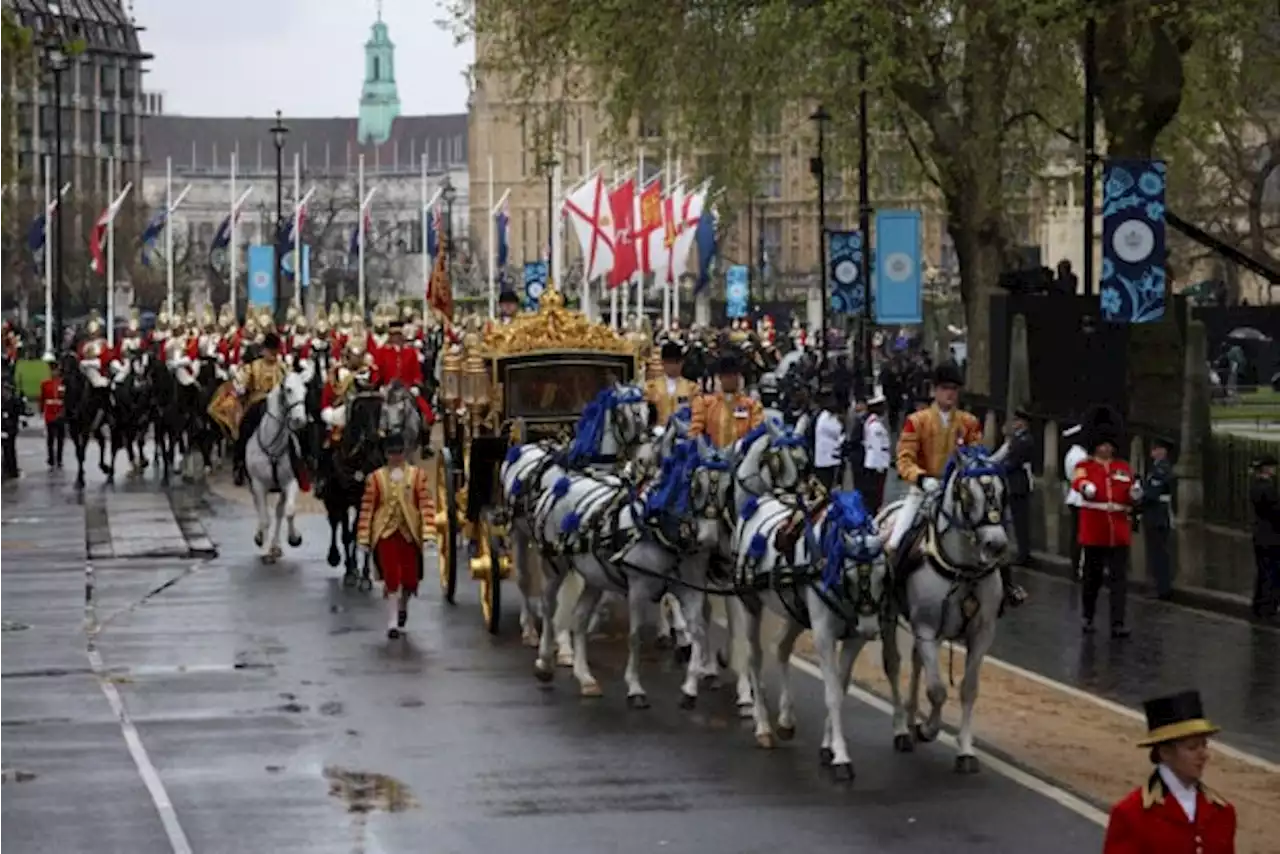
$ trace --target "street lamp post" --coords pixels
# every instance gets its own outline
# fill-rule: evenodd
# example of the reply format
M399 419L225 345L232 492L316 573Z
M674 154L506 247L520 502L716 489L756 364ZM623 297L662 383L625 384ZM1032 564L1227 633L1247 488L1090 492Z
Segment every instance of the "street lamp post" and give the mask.
M54 176L53 184L54 192L59 194L51 222L46 214L46 229L45 240L54 240L50 271L54 287L53 310L44 322L51 327L53 334L52 339L54 352L61 350L64 335L65 289L63 277L63 201L60 195L63 184L62 165L63 128L62 123L62 76L69 66L69 60L63 38L57 23L51 23L43 35L42 40L44 68L51 74L53 83L54 131L54 154L53 158Z
M817 126L817 154L811 161L811 171L817 179L818 195L819 277L820 304L819 363L822 368L826 367L827 353L827 322L828 300L826 281L827 255L825 192L825 128L831 117L821 104L810 118Z
M547 197L548 239L548 253L547 260L549 272L553 261L553 255L555 247L554 234L554 171L560 162L552 155L541 163L546 175ZM560 287L560 283L556 283L556 287Z
M445 204L446 215L445 226L445 251L446 271L451 283L453 279L453 267L454 253L452 205L456 197L456 190L447 174L443 180L441 191L441 197Z
M859 96L859 157L858 180L859 225L863 249L861 255L859 275L863 290L861 333L861 350L865 375L864 393L868 398L874 394L875 374L872 358L873 343L872 322L872 290L870 280L871 261L870 220L872 210L869 197L868 100L866 81L868 66L865 48L860 56L858 70L860 91Z
M279 322L280 296L281 289L279 281L281 269L280 246L280 231L283 226L283 152L289 129L282 121L282 111L277 110L275 123L270 130L276 152L276 223L273 244L274 269L272 278L277 282L273 296L273 312ZM234 246L229 249L234 252L236 248ZM295 277L301 274L295 271Z

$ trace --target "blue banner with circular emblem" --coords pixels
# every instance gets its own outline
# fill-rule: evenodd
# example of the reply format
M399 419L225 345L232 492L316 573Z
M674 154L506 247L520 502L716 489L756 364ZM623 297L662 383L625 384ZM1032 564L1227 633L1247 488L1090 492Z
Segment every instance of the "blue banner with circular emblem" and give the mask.
M1100 314L1105 321L1120 323L1142 323L1158 321L1164 316L1167 293L1166 270L1165 180L1166 167L1164 162L1155 160L1110 160L1105 165L1102 219L1102 265L1099 278Z
M539 307L541 297L546 288L548 277L548 263L544 261L524 263L524 309L528 311L536 311Z
M829 248L828 279L831 312L838 314L859 315L863 312L866 294L865 284L861 276L861 266L863 251L863 237L859 230L846 231L828 231Z
M920 324L923 319L923 300L921 265L921 215L919 211L907 210L886 210L877 212L874 224L875 246L875 281L874 304L876 322L881 325L897 325Z

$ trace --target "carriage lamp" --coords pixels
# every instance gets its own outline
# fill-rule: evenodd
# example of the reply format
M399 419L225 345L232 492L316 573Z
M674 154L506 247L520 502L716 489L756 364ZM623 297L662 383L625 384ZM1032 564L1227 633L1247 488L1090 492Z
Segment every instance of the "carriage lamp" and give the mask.
M451 409L457 409L462 399L462 384L463 360L460 355L450 352L444 356L442 371L442 388L443 396Z
M487 368L484 358L478 355L467 356L465 367L465 386L464 399L467 406L482 409L487 408L489 401L489 381Z

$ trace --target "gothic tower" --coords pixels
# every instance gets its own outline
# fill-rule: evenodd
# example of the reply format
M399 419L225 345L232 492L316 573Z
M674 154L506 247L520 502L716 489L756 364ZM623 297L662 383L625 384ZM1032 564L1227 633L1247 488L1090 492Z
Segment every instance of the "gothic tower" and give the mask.
M394 64L394 45L388 35L388 29L382 18L381 0L379 0L376 20L372 27L369 40L365 43L366 65L360 104L357 135L359 144L380 145L389 138L394 120L400 113L400 106L395 79Z

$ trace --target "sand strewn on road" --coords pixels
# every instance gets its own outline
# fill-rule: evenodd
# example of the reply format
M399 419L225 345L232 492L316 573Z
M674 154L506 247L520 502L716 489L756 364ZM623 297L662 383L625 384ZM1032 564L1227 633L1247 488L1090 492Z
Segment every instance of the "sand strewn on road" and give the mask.
M980 695L974 714L975 736L1047 777L1109 805L1146 779L1151 771L1146 751L1133 746L1146 732L1142 723L1091 702L1029 680L989 662L983 666ZM1239 821L1236 850L1241 854L1262 854L1276 851L1273 824L1276 804L1280 803L1280 775L1214 752L1207 781L1235 806ZM888 684L881 663L881 644L873 642L864 649L855 666L854 679L861 686L887 698ZM952 726L959 725L959 685L965 658L962 649L955 652L956 688L950 688L943 718ZM910 671L905 642L902 675L904 698ZM796 647L808 658L814 658L806 635ZM891 737L891 724L887 719L883 727L886 743ZM942 652L944 681L950 653ZM927 705L922 686L921 705Z

